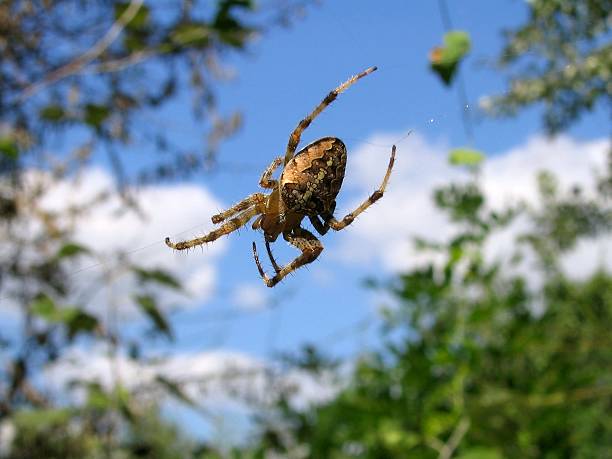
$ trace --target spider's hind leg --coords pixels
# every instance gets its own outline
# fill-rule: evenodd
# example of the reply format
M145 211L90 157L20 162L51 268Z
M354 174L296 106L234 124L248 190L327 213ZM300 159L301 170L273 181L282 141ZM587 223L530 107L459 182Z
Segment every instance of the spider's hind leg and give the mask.
M244 226L252 217L260 213L262 211L257 208L252 208L243 212L209 233L201 237L186 241L172 243L168 237L165 240L166 245L177 250L183 250L210 242L212 242L222 236L230 233Z
M377 190L356 209L352 212L346 215L343 219L339 221L330 214L325 216L325 223L337 232L343 229L354 221L356 217L382 197L386 188L394 163L395 158L396 146L393 145L391 154L387 170L381 185L378 190Z
M253 251L256 265L261 276L265 283L269 287L273 287L290 273L304 265L313 262L320 254L323 250L323 245L312 233L302 228L298 228L289 233L282 234L286 240L300 250L301 254L290 263L286 265L276 272L276 275L271 278L266 275L260 263L255 243L253 243Z
M277 263L272 253L269 241L266 240L265 243L267 252L271 263L276 273L278 274L281 270L280 266Z

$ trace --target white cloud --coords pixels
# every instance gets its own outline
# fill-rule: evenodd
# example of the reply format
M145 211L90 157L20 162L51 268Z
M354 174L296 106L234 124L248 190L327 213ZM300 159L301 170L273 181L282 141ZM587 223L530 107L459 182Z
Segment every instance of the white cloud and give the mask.
M177 353L167 358L148 363L134 361L121 354L111 358L106 348L102 345L89 349L75 347L65 353L62 358L45 369L42 376L48 389L64 396L68 382L76 380L98 383L108 389L118 383L129 389L138 389L138 393L159 396L159 388L155 389L154 381L158 375L179 383L189 397L208 410L245 412L251 403L270 403L284 391L290 391L290 399L296 407L304 407L309 404L322 402L331 398L340 386L331 373L317 376L298 370L282 371L270 363L243 353L223 350L192 353ZM76 391L72 396L83 397L82 392Z
M438 186L466 176L463 172L447 163L448 146L439 144L431 144L418 134L414 133L398 146L396 164L385 196L345 231L335 255L346 262L376 263L391 271L407 269L431 259L431 255L416 253L412 241L415 236L444 241L455 230L450 221L433 206L432 192ZM576 183L584 185L587 193L592 189L594 173L603 170L610 145L607 140L579 141L564 136L553 140L535 136L525 144L501 153L488 156L482 171L481 182L490 206L497 207L521 199L534 204L537 200L536 174L543 169L554 173L563 187ZM349 203L341 206L337 213L339 217L353 209L378 186L384 174L389 151L379 145L391 145L398 135L376 135L354 151L349 158L345 190L355 190L351 196L360 196ZM573 261L564 263L570 274L590 272L605 261L612 270L612 257L593 256L604 248L609 254L612 249L610 237L604 240L581 243L566 259ZM506 251L516 234L526 228L526 222L518 220L512 227L492 238L488 245L489 252L495 256L507 255Z
M125 307L127 296L135 291L136 279L131 273L120 270L116 262L118 253L123 253L130 263L146 269L163 269L175 276L187 289L186 295L165 291L162 302L189 305L199 304L212 296L217 280L216 261L227 245L227 240L223 238L196 251L188 254L170 250L164 243L164 237L169 236L174 240L194 237L209 231L213 226L209 218L223 206L205 187L195 185L147 186L130 191L138 205L138 212L126 208L117 194L112 192L115 187L113 178L105 169L91 168L84 171L75 179L56 180L48 173L36 170L28 171L26 178L30 190L43 183L45 193L39 205L46 211L66 215L64 223L68 223L71 217L65 212L69 209L84 206L106 191L111 191L109 197L92 206L82 215L76 217L73 240L94 250L101 258L79 257L71 267L75 302L80 298L84 298L88 308L100 310L107 307L111 301L120 306L122 316L129 316L133 311ZM48 230L42 227L40 218L31 218L24 222L24 231L34 236ZM100 288L104 281L102 277L105 272L113 279L109 288ZM33 252L27 256L35 257L40 255ZM58 249L50 247L51 251Z
M232 295L232 302L237 306L243 309L255 311L265 308L269 300L268 293L262 283L246 283L236 286Z

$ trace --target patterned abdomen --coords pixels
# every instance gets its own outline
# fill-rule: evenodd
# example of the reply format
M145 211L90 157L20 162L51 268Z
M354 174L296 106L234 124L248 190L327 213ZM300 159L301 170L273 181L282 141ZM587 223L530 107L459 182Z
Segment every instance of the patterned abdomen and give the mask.
M345 172L346 162L346 147L340 139L331 137L325 137L314 142L298 152L286 166L281 176L281 197L288 210L311 216L332 211L332 205L341 187Z

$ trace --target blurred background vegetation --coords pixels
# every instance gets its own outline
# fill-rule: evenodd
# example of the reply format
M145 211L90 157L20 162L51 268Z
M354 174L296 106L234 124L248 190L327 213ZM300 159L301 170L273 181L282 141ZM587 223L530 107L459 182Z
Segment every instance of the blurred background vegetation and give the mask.
M2 1L0 7L0 228L2 300L18 305L21 327L16 340L0 328L0 458L192 458L241 457L387 458L392 457L486 459L507 458L612 458L612 275L603 269L582 280L569 279L560 268L560 257L584 240L611 234L612 151L606 169L598 171L597 194L586 194L579 187L561 188L552 174L539 174L539 205L516 204L492 211L481 188L479 169L484 155L476 150L453 149L449 160L470 172L470 179L438 188L434 204L462 229L449 240L417 240L418 248L431 256L431 263L368 286L391 294L401 306L385 309L379 346L350 365L327 358L325 350L312 347L286 359L292 366L311 373L336 372L344 383L331 401L305 408L294 408L281 388L270 404L256 412L257 434L242 447L228 448L191 439L162 415L155 393L163 392L183 403L198 407L176 381L157 377L153 388L127 389L118 378L112 388L74 379L66 389L80 389L78 401L48 398L40 373L79 339L104 342L112 352L125 351L137 361L151 334L124 337L117 321L102 319L81 304L67 306L75 257L96 258L95 248L79 245L70 238L86 211L118 193L127 211L139 212L130 185L181 177L213 167L221 142L241 125L239 113L219 114L214 86L223 79L222 62L232 50L239 52L258 34L279 24L292 23L308 2L284 1L263 12L250 0L218 0L201 5L187 0L170 7L159 2ZM544 125L550 135L561 133L597 104L612 104L612 45L609 40L612 6L609 0L531 0L527 22L506 34L506 46L498 60L499 70L511 73L506 92L486 102L491 116L511 116L535 104L544 102ZM136 134L139 117L174 98L178 90L191 90L195 117L200 117L207 132L199 155L172 147L162 132L147 140L153 150L164 152L135 173L128 171L121 150ZM71 177L92 161L93 150L104 151L119 187L97 196L82 208L68 208L65 214L52 213L40 206L46 188L28 183L28 169L38 167L58 178ZM118 270L129 270L142 281L132 295L134 305L151 322L152 335L173 337L173 328L150 285L177 291L183 287L168 272L137 267L118 255L108 265L107 279ZM442 84L457 85L461 60L470 48L469 31L449 31L429 57L433 75ZM513 263L509 265L488 259L483 252L491 236L519 220L527 221L526 229L513 243ZM44 146L68 129L77 129L82 142L65 155L49 157ZM528 251L537 255L530 271L516 269ZM81 13L79 21L66 20L66 11ZM86 52L75 55L76 42L89 45ZM138 84L146 73L147 85Z

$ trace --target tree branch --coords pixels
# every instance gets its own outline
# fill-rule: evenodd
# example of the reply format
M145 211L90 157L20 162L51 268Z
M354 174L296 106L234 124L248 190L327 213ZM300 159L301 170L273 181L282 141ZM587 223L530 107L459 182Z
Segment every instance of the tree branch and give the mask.
M94 46L70 62L49 73L41 80L30 85L25 88L19 98L22 101L30 97L42 89L80 71L86 66L102 54L117 38L121 33L125 27L135 16L143 5L144 0L132 0L129 5L123 13L100 40L94 44Z

